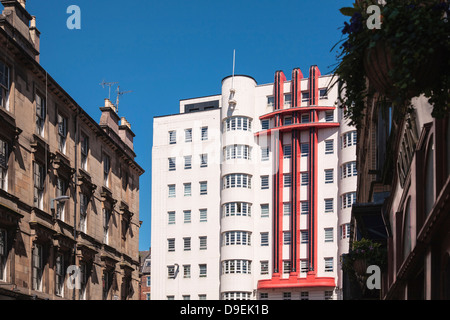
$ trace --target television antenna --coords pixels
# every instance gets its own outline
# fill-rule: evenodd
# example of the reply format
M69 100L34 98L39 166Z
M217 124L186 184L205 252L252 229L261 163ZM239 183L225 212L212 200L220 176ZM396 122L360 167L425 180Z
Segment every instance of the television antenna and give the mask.
M116 84L118 84L118 82L105 82L105 80L104 80L99 84L103 87L101 88L105 88L105 86L108 86L109 88L109 94L108 98L110 101L111 97L111 87Z
M120 91L120 86L117 87L117 91L116 106L117 112L118 114L119 106L119 100L120 96L121 96L127 93L131 93L133 91Z

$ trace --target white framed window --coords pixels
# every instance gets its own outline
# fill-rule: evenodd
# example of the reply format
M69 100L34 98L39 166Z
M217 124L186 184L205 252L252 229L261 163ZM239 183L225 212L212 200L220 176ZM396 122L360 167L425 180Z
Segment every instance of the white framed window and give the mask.
M237 260L226 260L222 261L222 274L251 274L251 261L249 260L239 260L235 259Z
M89 145L89 137L83 134L81 134L81 166L83 170L87 171L88 169L87 167L88 163Z
M9 106L10 86L10 69L7 65L2 62L0 62L0 107L5 108L3 109L9 110Z
M328 272L333 272L334 270L334 258L332 257L326 257L328 258L324 258L325 266L325 270L323 271Z
M105 154L103 154L103 178L104 186L109 187L109 183L110 165L110 157Z
M183 242L184 246L183 247L184 251L190 251L191 249L191 238L189 237L185 237L184 239L183 237Z
M292 95L290 94L285 94L284 97L284 106L287 107L291 107L292 103Z
M87 231L87 211L89 200L87 196L83 193L80 193L80 231L86 233Z
M7 253L7 233L5 229L0 229L0 281L6 281L6 273Z
M222 207L223 212L222 213L222 217L235 216L251 216L251 205L250 203L242 202L231 202L229 203L225 203Z
M208 154L201 154L200 157L200 167L203 168L208 167Z
M350 225L351 224L347 223L340 226L340 239L346 239L350 237Z
M67 181L64 179L60 177L57 178L56 189L56 197L58 197L65 196L67 191L68 185ZM65 217L65 202L57 202L56 205L56 217L61 220L64 221Z
M285 117L284 120L284 125L290 125L294 122L293 121L292 117Z
M184 186L184 196L191 196L192 194L191 187L191 183L185 183L183 184Z
M190 155L188 156L184 156L184 169L187 170L192 168L192 156Z
M200 236L199 239L199 250L207 250L207 236Z
M261 190L269 189L269 176L261 176Z
M171 239L167 239L168 247L168 252L175 252L175 239L173 238L169 238Z
M200 183L200 195L207 195L207 182L205 181L201 182Z
M300 145L301 153L301 157L305 157L309 156L309 143L301 143Z
M269 161L269 147L264 147L262 148L261 149L261 161Z
M326 111L325 114L325 121L328 122L333 122L334 120L334 112L332 111Z
M309 183L309 172L301 172L300 177L301 175L301 185L303 186L307 186Z
M283 231L283 244L286 245L290 245L291 243L291 232L289 231Z
M65 154L66 150L66 146L67 128L67 118L58 113L57 117L58 139L58 147L59 151Z
M222 299L225 300L250 300L251 298L252 293L250 292L224 292L222 295Z
M267 260L262 260L264 261L260 261L260 273L261 275L265 275L269 274L269 261Z
M260 292L259 299L260 300L268 300L269 298L268 293L266 292Z
M309 102L309 96L310 98L309 93L309 92L302 92L302 102Z
M208 127L202 127L201 130L201 140L204 141L208 140Z
M283 205L283 214L286 215L290 215L291 213L291 203L289 202L284 202Z
M324 170L325 178L325 184L335 183L334 182L334 169L326 169Z
M292 146L290 145L284 145L283 148L283 153L284 159L290 159L292 156Z
M42 210L43 210L43 202L44 188L45 174L44 167L40 164L36 162L34 162L34 173L33 171L34 177L34 206Z
M243 231L227 231L229 232L224 232L222 236L222 245L224 246L237 245L250 246L251 244L251 232Z
M184 223L191 223L191 210L185 210L183 211L184 217Z
M269 204L262 204L260 205L261 209L261 217L264 218L269 217Z
M45 131L46 107L46 103L45 98L41 95L37 93L35 97L36 103L36 134L40 135L40 136L44 137Z
M168 197L171 198L175 198L176 196L176 185L172 184L173 185L168 185Z
M334 240L334 235L333 235L334 233L333 228L325 228L324 231L324 241L327 242L333 242Z
M349 208L356 202L356 192L349 192L351 193L346 193L341 196L341 205L342 209Z
M356 145L357 141L357 131L355 130L356 131L351 131L343 134L341 137L341 148L344 148Z
M267 107L272 107L274 106L275 100L274 96L268 96L267 99Z
M327 198L329 199L324 199L325 214L326 213L334 212L334 199L332 198Z
M309 202L307 201L302 201L300 202L301 210L301 214L309 214Z
M227 160L236 159L240 159L251 160L251 149L252 148L247 145L232 145L224 147L224 158Z
M320 100L324 99L328 99L328 90L325 88L321 88L323 89L319 89L319 98Z
M199 212L199 221L202 222L207 222L207 209L200 209Z
M228 174L230 175L226 175L223 179L223 187L224 189L233 188L244 188L251 189L251 176L247 174Z
M286 187L291 187L292 185L292 175L290 174L283 174L283 186Z
M247 117L237 116L233 116L224 120L224 129L227 131L233 131L238 130L247 131L251 131L251 124L252 120L251 119Z
M190 127L189 129L185 129L185 142L192 142L192 130Z
M302 114L301 115L301 123L309 123L310 121L310 117L309 113L304 113Z
M261 129L264 130L268 130L270 127L270 120L268 119L263 119L265 120L261 120Z
M168 266L167 267L167 273L168 279L175 279L175 267L174 265L170 265ZM174 297L172 296L168 296L168 300L174 300L169 298L170 297Z
M303 273L307 273L309 271L308 260L304 259L300 260L300 272Z
M176 131L169 131L169 144L176 144Z
M183 278L187 278L185 279L191 278L191 265L183 265Z
M344 163L341 167L341 179L343 179L354 176L357 176L357 170L356 161L352 161L350 162Z
M301 244L308 244L309 240L309 232L306 230L304 230L300 232L301 240Z
M207 277L207 264L199 264L199 277L203 278L206 277Z
M334 140L325 140L325 154L333 154L334 152Z
M176 215L175 211L170 211L167 213L168 219L168 223L169 225L177 223L176 222Z
M43 264L43 246L39 244L34 244L32 252L32 289L38 291L42 291L42 281L44 265Z
M260 245L263 246L269 246L269 233L267 232L263 232L260 234L261 240Z
M7 173L8 169L8 160L9 156L8 149L8 143L0 139L0 189L7 191L8 189L8 177Z
M176 158L174 157L170 157L169 159L168 157L169 171L175 171L176 169Z

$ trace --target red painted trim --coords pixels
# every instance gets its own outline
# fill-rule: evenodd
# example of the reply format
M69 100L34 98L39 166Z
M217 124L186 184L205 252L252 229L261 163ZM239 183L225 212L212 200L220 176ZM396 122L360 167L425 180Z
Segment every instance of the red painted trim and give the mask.
M336 108L337 107L327 106L310 106L308 107L296 107L279 110L274 111L270 113L263 115L259 117L260 120L269 119L275 116L276 115L281 114L286 115L295 112L305 113L313 110L322 111L335 110Z
M272 279L264 280L259 280L257 285L258 290L271 289L293 288L316 287L334 287L336 286L334 277L317 277L309 273L306 278L299 278L295 276L291 276L288 278L283 279L279 277L273 277Z
M284 84L286 81L286 77L283 72L284 71L277 71L275 74L274 88L274 92L275 106L274 105L275 110L278 110L283 109L284 103Z
M303 74L299 68L295 68L292 73L292 77L291 88L292 99L291 106L295 108L301 106L302 96L301 86L301 82L303 78Z
M277 202L278 208L278 243L273 245L278 245L278 270L280 274L283 272L283 230L283 218L284 214L283 195L284 182L283 167L283 161L284 157L283 148L283 137L280 133L279 142L279 156L278 161L279 171L278 169L279 183L278 185L279 189L278 195L279 197Z
M257 132L253 135L257 136L270 134L279 131L279 132L283 132L297 129L300 130L304 130L312 128L322 129L327 128L339 127L340 125L339 123L327 122L311 122L309 123L303 123L295 124L279 127Z

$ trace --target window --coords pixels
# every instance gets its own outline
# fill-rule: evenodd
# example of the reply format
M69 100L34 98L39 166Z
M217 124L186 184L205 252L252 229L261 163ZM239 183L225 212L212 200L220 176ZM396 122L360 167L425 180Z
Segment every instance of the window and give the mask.
M191 265L183 265L183 278L191 278Z
M44 137L44 127L46 115L46 104L45 100L40 94L36 94L36 133L41 136Z
M284 159L290 159L292 156L292 146L290 145L284 145L283 147L283 151Z
M184 215L184 223L191 223L191 210L185 210L183 211Z
M265 148L261 148L261 161L268 161L269 159L269 147L263 147Z
M252 292L224 292L222 295L222 300L250 300Z
M205 294L199 294L198 296L198 300L207 300L207 295Z
M0 229L0 281L5 281L6 279L6 271L7 251L7 233L5 229Z
M268 107L272 107L274 106L274 102L275 102L274 96L268 96L267 99L267 105Z
M324 231L325 237L324 235L325 242L333 242L334 238L333 233L333 228L325 228Z
M111 210L107 208L104 208L103 211L103 243L104 243L108 245L109 243L109 224L111 216Z
M88 198L84 193L80 193L80 231L86 233L87 227L87 212L88 202Z
M309 143L301 143L300 147L301 149L301 157L307 157L309 154Z
M231 202L229 203L225 203L223 206L223 217L234 216L251 216L251 205L250 203L242 202Z
M286 245L290 245L291 243L291 232L289 231L284 231L283 234L283 244Z
M43 249L42 245L38 244L34 244L34 246L32 252L32 288L33 290L42 291L42 287L43 265Z
M350 237L350 225L351 224L347 223L340 226L340 237L341 239L345 239Z
M308 260L306 260L302 259L301 261L300 259L300 272L305 273L309 271L308 262Z
M261 176L261 188L262 190L269 189L269 176Z
M264 232L260 234L261 238L261 243L260 241L261 246L269 246L269 234L268 232Z
M325 87L324 89L319 89L319 99L327 99L328 97L328 91Z
M57 179L56 192L56 197L58 197L65 196L68 186L68 184L66 180L58 177ZM56 217L61 220L64 221L65 217L65 202L60 201L56 201Z
M87 271L87 267L86 263L81 262L79 266L80 270L80 278L81 278L80 282L81 286L79 295L79 299L82 300L86 300L86 291L88 275Z
M324 299L327 300L333 300L333 291L324 291Z
M173 238L169 239L167 239L168 245L168 252L175 252L175 239Z
M303 113L301 116L301 123L309 123L310 121L310 115L307 113Z
M244 131L251 131L251 119L246 117L236 116L232 117L230 117L225 120L224 121L224 129L227 131L241 130Z
M183 246L184 250L185 251L190 251L191 249L191 238L189 237L185 237L184 239L183 237L184 248Z
M290 125L294 122L292 122L292 117L285 117L284 120L284 125Z
M0 107L5 108L3 109L9 110L9 101L10 81L10 70L8 66L2 62L0 62Z
M334 140L325 140L325 154L333 154L334 152Z
M334 211L334 199L330 198L332 199L324 199L325 213L335 212Z
M429 215L432 209L435 202L435 183L434 170L435 166L434 159L434 149L433 138L431 136L426 157L425 175L424 180L425 184L424 187L425 191L424 194L425 216Z
M63 296L64 278L65 274L64 267L64 256L61 254L57 254L55 264L55 274L56 278L55 285L55 294L58 296Z
M203 222L207 222L207 209L200 209L199 212L200 220L198 221Z
M205 264L199 264L199 277L207 277L207 265Z
M87 162L89 150L89 139L86 135L82 134L81 137L81 165L82 169L87 171Z
M284 174L283 177L284 184L282 185L285 187L291 187L292 183L292 178L291 174Z
M269 204L261 204L261 216L262 218L267 217L269 217Z
M176 158L172 157L170 158L168 158L169 167L169 171L175 171L176 169Z
M251 233L246 231L229 231L222 234L222 246L237 245L250 246L251 244Z
M171 266L167 266L168 275L168 279L175 279L175 266L173 265L169 265Z
M292 95L290 94L285 94L284 97L284 106L289 107L292 105Z
M261 275L265 275L269 274L269 262L266 260L262 261L260 261L260 271L261 269L260 273Z
M241 159L250 160L251 158L251 147L250 147L246 145L231 145L224 148L224 157L226 160L235 159Z
M309 292L301 292L300 295L300 299L303 300L309 300Z
M43 210L43 202L44 186L45 174L44 167L38 163L34 161L34 206L42 210Z
M309 92L302 92L302 102L308 102L309 100Z
M167 213L168 217L168 222L169 226L171 224L175 224L176 222L176 215L175 211L171 211Z
M190 196L192 195L191 190L191 183L184 183L184 196Z
M7 191L8 187L7 171L8 167L8 157L9 159L8 150L8 144L4 141L0 139L0 189Z
M185 142L192 142L192 130L191 128L189 129L185 129Z
M341 199L342 209L349 208L356 202L356 192L350 192L352 193L347 193L341 196Z
M268 293L260 292L259 300L268 300Z
M328 122L333 122L334 120L334 112L332 111L326 111L325 114L325 121Z
M251 274L251 261L249 260L226 260L222 261L222 274Z
M283 292L283 300L291 300L291 292Z
M301 185L303 186L307 186L309 183L309 172L301 172Z
M200 236L199 239L199 250L206 250L207 248L207 237L205 236Z
M201 168L208 167L208 154L201 154L200 157L200 166Z
M334 183L334 169L327 169L323 172L325 172L325 184Z
M190 295L184 295L182 296L183 300L190 300Z
M151 286L151 276L147 276L146 279L146 286L149 287Z
M168 185L168 197L171 198L175 198L176 196L176 192L175 185Z
M341 140L342 138L341 144L341 148L344 148L356 145L357 141L357 131L350 131L352 132L348 132L342 135Z
M192 156L184 156L184 168L185 170L193 168L192 167Z
M268 130L270 127L270 120L266 119L262 120L261 121L261 129L264 130Z
M204 182L200 182L200 195L207 195L207 183L205 180Z
M300 232L301 238L301 244L308 244L309 240L309 232L305 230Z
M330 258L324 258L325 266L325 270L323 271L328 272L333 272L334 270L334 260L331 256Z
M283 214L286 215L290 215L291 213L291 204L290 202L287 202L283 203Z
M307 201L301 201L300 206L301 204L301 214L309 214L309 202Z
M104 186L109 187L109 182L110 164L110 157L105 154L103 156L103 168Z
M357 172L356 161L352 161L344 164L341 166L341 179L347 178L348 177L357 176Z
M169 131L169 144L176 144L176 131Z
M66 148L67 127L67 118L58 113L57 117L58 135L58 145L59 151L65 154Z
M208 140L208 127L202 127L201 130L201 140L203 141Z
M289 274L291 270L291 265L290 260L284 260L283 263L283 273L285 274Z
M251 176L246 174L229 174L231 175L226 175L223 179L223 187L224 189L233 188L246 188L251 189Z

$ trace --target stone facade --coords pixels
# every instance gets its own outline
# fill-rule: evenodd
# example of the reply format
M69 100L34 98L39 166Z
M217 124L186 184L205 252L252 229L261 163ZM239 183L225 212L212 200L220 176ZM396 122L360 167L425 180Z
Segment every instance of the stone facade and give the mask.
M39 64L39 32L36 26L36 20L25 10L25 1L2 1L5 8L0 18L0 124L0 298L39 299L139 299L139 179L144 171L135 161L133 146L134 133L125 118L119 118L115 106L106 98L99 124L93 120L58 84Z

